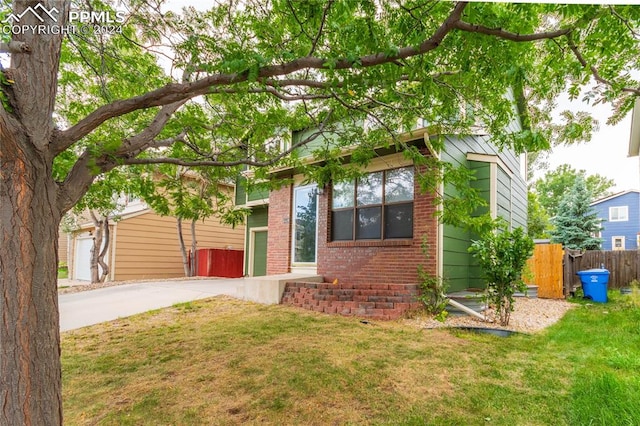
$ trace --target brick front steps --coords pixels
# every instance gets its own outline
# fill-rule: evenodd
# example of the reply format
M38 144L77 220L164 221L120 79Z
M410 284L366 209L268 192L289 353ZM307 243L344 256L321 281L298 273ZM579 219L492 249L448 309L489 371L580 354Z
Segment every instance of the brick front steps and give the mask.
M282 299L282 304L295 306L319 312L349 316L355 316L378 320L390 320L402 317L406 311L423 307L422 303L416 300L418 285L379 284L370 284L358 285L304 282L287 282Z

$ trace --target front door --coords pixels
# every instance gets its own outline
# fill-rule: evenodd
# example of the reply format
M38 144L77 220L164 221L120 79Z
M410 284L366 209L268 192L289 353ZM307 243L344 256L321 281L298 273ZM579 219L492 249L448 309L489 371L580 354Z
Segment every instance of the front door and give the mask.
M265 276L267 272L267 238L268 232L265 230L251 230L252 241L251 254L252 255L250 276Z

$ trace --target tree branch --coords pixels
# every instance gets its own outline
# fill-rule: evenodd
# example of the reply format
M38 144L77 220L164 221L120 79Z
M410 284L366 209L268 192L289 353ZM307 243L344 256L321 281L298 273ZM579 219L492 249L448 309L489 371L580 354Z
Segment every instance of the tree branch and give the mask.
M305 35L309 40L313 40L312 38L306 31L303 24L298 17L291 3L291 0L287 0L287 5L294 19L297 23L300 28L301 33Z
M516 42L524 42L555 38L569 34L570 29L522 35L513 33L497 28L490 28L479 25L473 25L460 20L467 3L460 1L432 36L416 47L410 46L400 48L395 55L378 53L362 56L356 59L341 58L328 64L326 58L307 56L282 64L264 66L258 69L256 80L268 83L274 87L297 84L312 87L326 88L326 83L309 80L279 80L275 77L285 76L304 69L333 70L349 69L354 67L367 68L404 59L423 54L437 48L450 31L455 29L498 37ZM88 134L107 120L137 110L180 102L215 91L214 87L225 86L248 81L249 71L239 73L219 74L208 76L192 82L170 84L139 96L113 102L97 109L75 125L68 129L57 133L53 143L56 153L61 152L75 142ZM278 96L282 93L271 92L285 101L302 99L297 97Z
M636 39L640 38L640 34L636 31L633 28L628 19L625 18L618 13L615 9L613 5L609 5L609 9L612 14L621 22L622 22L629 31Z
M590 66L580 52L571 35L573 28L567 28L553 31L522 35L506 31L500 28L490 28L479 25L472 24L459 20L454 23L455 28L464 31L478 33L497 37L516 42L527 42L547 39L552 40L563 36L567 37L568 45L574 55L583 67L589 70L596 81L609 87L613 87L615 83L602 77L595 66ZM632 93L636 95L640 95L640 89L636 88L624 87L619 90L628 93ZM612 13L622 20L620 16L616 14L614 10L610 9ZM635 36L637 34L629 28Z
M162 107L153 120L145 129L138 134L123 141L122 145L114 152L106 152L96 157L93 153L94 150L86 149L76 162L64 181L58 185L57 203L61 212L66 211L77 203L93 182L98 173L107 172L120 164L122 159L137 155L153 145L153 140L162 130L172 115L184 102L176 102Z
M258 161L253 159L248 156L242 159L231 161L219 161L212 158L215 156L206 156L212 160L185 160L177 158L160 157L158 158L127 158L122 161L123 165L167 164L171 164L189 167L207 166L220 167L232 167L240 165L246 165L256 167L266 167L271 166L290 155L294 151L306 145L314 140L324 132L324 130L332 115L330 111L321 123L319 123L315 132L302 139L277 155L263 161Z
M254 88L246 90L228 88L212 90L210 93L217 93L232 94L241 92L256 93L265 93L270 94L281 100L288 102L304 100L324 99L328 99L333 96L327 95L322 95L304 94L296 95L286 94L279 91L272 87L267 87L265 88Z
M323 15L321 21L318 31L315 37L312 41L312 46L308 55L309 56L313 55L322 34L328 13L332 5L334 0L329 0L325 6L323 11Z
M186 139L186 135L187 135L186 131L184 131L174 137L164 139L160 140L154 141L149 144L151 148L169 147L173 145L175 143L181 141L179 142L184 142Z
M5 42L0 43L0 53L30 53L31 49L29 45L25 42L13 40L7 43Z
M148 148L153 139L161 132L168 121L175 112L183 105L185 101L180 101L162 107L153 120L143 131L131 138L126 139L116 151L114 154L118 157L136 155L143 150Z
M127 99L116 101L98 108L71 128L57 133L53 144L54 150L58 153L62 151L91 132L107 120L138 110L187 100L210 92L212 87L235 84L248 81L249 77L249 70L241 73L219 74L210 76L188 83L174 83L141 95ZM257 80L268 79L289 74L306 69L317 69L322 70L333 69L338 70L356 67L367 68L423 54L438 47L448 33L454 29L456 23L460 19L467 2L458 2L448 17L432 36L417 47L410 46L399 49L397 55L389 55L382 53L377 53L364 56L357 59L348 59L344 58L328 64L327 59L311 56L300 58L284 64L264 66L258 69Z
M570 34L568 34L567 39L568 45L574 55L582 66L590 71L594 79L598 82L609 87L614 87L614 82L613 82L602 77L599 73L596 67L588 64L583 55L582 55ZM636 88L622 87L624 88L619 89L623 92L630 93L640 96L640 89Z
M552 39L567 35L573 30L570 28L562 29L554 31L530 34L519 34L506 31L500 28L490 28L465 22L461 20L459 20L454 23L455 28L467 32L478 33L492 36L516 42L528 42L548 39Z

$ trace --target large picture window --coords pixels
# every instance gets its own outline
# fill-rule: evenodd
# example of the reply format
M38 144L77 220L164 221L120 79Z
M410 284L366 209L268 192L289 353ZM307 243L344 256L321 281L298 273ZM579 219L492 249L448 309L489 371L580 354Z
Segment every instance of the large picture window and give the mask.
M355 181L337 182L333 184L332 209L332 241L399 239L413 238L414 167L395 169L370 173Z

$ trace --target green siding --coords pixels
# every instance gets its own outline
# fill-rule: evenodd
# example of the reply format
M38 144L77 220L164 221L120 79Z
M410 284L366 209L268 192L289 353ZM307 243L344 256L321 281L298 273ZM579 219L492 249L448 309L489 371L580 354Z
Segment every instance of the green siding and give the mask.
M247 220L247 228L249 229L255 227L266 227L268 224L268 208L264 207L253 208Z
M268 199L269 193L269 189L264 185L255 185L247 191L246 184L247 186L247 181L245 177L239 176L236 183L235 201L236 205L244 205L248 202L253 201L259 201L264 199Z
M268 199L269 195L269 190L264 188L260 188L258 189L251 189L248 194L247 197L247 201L259 201L264 199Z
M245 188L246 178L245 178L241 176L237 178L235 188L235 205L242 205L246 204L246 190Z
M470 136L462 137L448 136L445 141L445 145L440 158L456 166L462 166L474 170L476 179L470 183L487 202L487 206L477 210L476 215L489 211L491 190L491 167L490 163L467 160L467 154L472 153L498 156L510 171L512 176L498 166L497 181L496 182L498 215L511 222L513 227L526 226L527 211L526 190L526 184L520 173L520 164L519 159L512 151L505 149L501 151L491 144L487 136ZM480 277L480 270L473 258L468 252L471 241L478 237L461 229L445 224L443 232L443 276L449 284L449 292L458 291L474 287L485 287ZM445 187L445 196L455 196L454 190L450 187ZM517 123L513 124L516 131Z
M338 136L332 133L323 133L305 145L301 147L296 149L296 153L300 159L312 155L313 151L325 145L329 142L329 145L337 145L337 143L330 143L338 138ZM294 145L299 142L303 139L311 135L316 129L308 129L302 131L294 132L292 136L292 142Z
M468 161L469 169L474 170L476 179L470 183L471 187L478 191L479 195L487 202L486 206L480 207L476 210L475 215L481 215L489 212L490 210L491 173L491 168L489 163L472 161Z
M491 164L486 162L468 161L470 169L475 171L476 180L471 182L471 187L477 190L479 194L486 202L486 206L480 207L475 211L475 215L479 216L490 212L491 194ZM478 239L478 235L472 233L468 233L468 238L466 248L463 255L466 256L468 264L468 275L466 285L458 290L463 290L467 288L483 288L484 284L479 277L479 269L474 258L470 255L468 251L471 241Z
M526 182L518 177L512 178L512 223L514 228L521 227L526 229L527 223L527 189Z
M444 240L443 263L443 275L449 286L449 291L458 291L468 288L469 268L469 257L467 253L469 245L469 240L468 233L458 228L448 225L444 225Z
M497 168L497 216L506 220L508 224L511 224L511 179L507 173L499 166Z

